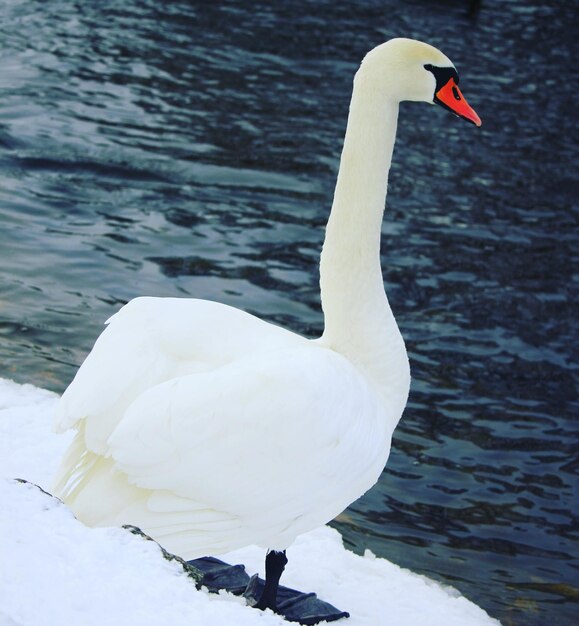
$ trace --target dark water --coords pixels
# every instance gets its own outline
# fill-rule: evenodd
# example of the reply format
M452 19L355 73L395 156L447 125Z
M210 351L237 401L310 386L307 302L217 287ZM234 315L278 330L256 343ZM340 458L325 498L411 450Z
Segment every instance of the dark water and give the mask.
M578 17L572 3L484 0L476 20L466 18L468 1L262 2L222 1L215 4L180 0L27 1L5 0L0 7L0 216L1 222L0 375L62 391L101 330L103 321L134 295L147 294L212 298L235 305L314 337L322 331L316 266L332 194L354 70L365 51L391 36L414 36L439 46L458 64L464 93L484 120L480 131L434 107L410 103L403 106L383 237L383 268L388 292L410 352L414 378L410 402L395 438L393 453L380 484L335 523L351 544L453 585L508 626L575 625L579 587L577 480L578 475L576 305L579 290L577 208L574 204L573 165L576 158L577 54L571 27Z

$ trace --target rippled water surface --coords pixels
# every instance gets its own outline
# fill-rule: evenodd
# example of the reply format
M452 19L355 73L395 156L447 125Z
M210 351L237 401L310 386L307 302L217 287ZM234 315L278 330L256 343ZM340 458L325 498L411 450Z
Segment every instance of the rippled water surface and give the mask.
M366 50L392 36L412 36L438 45L458 64L464 93L484 120L480 131L436 108L412 103L403 105L383 233L383 266L387 291L409 349L414 376L410 402L395 436L392 456L379 484L335 522L349 544L360 551L365 548L454 586L508 626L575 625L579 585L577 549L577 298L579 289L577 217L572 176L578 136L573 123L578 88L571 27L577 17L572 3L483 0L478 16L467 18L468 0L332 2L208 2L141 0L4 1L0 7L0 276L0 375L62 391L90 348L105 319L129 299L140 294L212 298L241 307L313 337L321 332L317 263L338 164L353 73Z

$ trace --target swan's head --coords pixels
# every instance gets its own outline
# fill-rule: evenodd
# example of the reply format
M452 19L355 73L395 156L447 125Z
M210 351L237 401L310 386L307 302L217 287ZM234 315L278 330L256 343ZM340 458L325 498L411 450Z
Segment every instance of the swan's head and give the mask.
M380 45L369 52L363 60L357 77L389 97L398 100L422 101L437 104L478 126L482 125L480 118L467 102L458 87L458 74L452 62L439 50L425 43L411 39L397 38Z

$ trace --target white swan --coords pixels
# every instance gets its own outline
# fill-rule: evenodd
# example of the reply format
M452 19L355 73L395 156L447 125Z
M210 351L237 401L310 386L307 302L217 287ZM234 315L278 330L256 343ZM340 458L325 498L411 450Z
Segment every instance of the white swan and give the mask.
M401 416L408 395L410 376L406 349L385 295L379 257L380 232L400 100L436 102L480 126L479 118L457 90L457 73L448 57L425 43L397 38L370 50L356 75L336 189L320 263L320 280L325 329L321 339L309 340L229 306L203 300L143 297L133 300L113 316L61 400L55 426L58 432L73 427L79 431L63 460L55 482L55 491L85 524L97 526L132 524L139 526L169 550L188 559L256 544L271 549L267 591L260 605L275 608L275 589L286 561L283 552L299 534L328 522L377 482L388 457L392 433Z

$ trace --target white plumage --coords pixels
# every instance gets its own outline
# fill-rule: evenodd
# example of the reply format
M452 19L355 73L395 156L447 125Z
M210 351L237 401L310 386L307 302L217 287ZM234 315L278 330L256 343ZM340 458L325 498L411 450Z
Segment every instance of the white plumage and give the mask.
M62 465L56 490L84 523L96 526L131 523L142 527L168 549L187 558L219 553L253 543L282 550L299 534L331 519L376 481L387 459L391 430L380 403L363 376L346 358L334 351L233 308L204 300L137 298L113 317L60 402L57 427L80 429ZM216 336L206 330L211 328L221 329Z
M356 76L340 170L320 266L325 332L320 339L311 341L229 306L201 300L148 298L134 299L113 316L61 400L55 429L75 428L79 431L63 460L55 484L55 491L84 523L97 526L134 523L170 550L186 558L222 553L252 543L283 551L297 535L329 521L376 482L388 457L392 433L406 403L410 379L406 351L384 291L380 265L380 229L400 99L432 100L436 81L424 64L453 67L442 53L425 44L408 40L393 40L369 52Z

